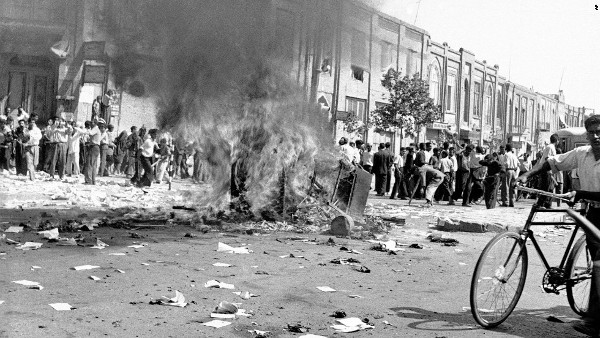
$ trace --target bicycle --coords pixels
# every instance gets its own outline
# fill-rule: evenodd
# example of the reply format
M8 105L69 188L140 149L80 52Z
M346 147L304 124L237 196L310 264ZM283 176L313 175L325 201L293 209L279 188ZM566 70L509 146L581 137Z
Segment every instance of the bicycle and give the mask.
M546 269L542 282L542 286L545 292L559 294L562 290L566 289L569 304L575 313L584 316L587 310L591 280L592 262L586 243L584 233L576 240L579 230L582 228L595 237L600 238L600 230L583 217L585 209L573 209L575 204L556 194L517 185L517 189L564 200L569 205L569 209L545 209L534 203L524 226L519 232L506 232L498 234L486 245L477 262L471 282L470 295L471 312L476 322L484 328L492 328L498 326L507 319L516 306L522 293L527 275L528 259L526 244L530 239ZM545 257L531 229L535 225L571 225L575 226L561 261L558 267L551 267ZM536 213L559 213L564 212L572 218L574 222L538 222L534 220Z

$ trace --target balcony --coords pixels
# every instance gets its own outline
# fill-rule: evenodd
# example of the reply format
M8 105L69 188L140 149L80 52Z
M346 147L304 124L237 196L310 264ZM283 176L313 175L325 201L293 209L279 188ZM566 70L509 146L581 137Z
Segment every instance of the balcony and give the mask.
M518 125L512 125L510 128L510 134L513 135L518 136L527 134L529 130L526 126Z
M538 122L538 130L543 131L550 131L550 122Z

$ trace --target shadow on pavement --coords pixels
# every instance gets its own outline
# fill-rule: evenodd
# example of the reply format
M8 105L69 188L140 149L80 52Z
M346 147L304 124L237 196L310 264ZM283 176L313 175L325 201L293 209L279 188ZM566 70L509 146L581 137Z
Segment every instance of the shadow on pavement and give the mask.
M557 306L544 309L515 309L507 320L494 329L484 329L475 322L469 309L458 313L448 313L431 311L415 307L396 307L391 309L399 317L407 319L414 319L414 321L407 325L410 329L435 332L452 332L458 336L467 335L472 336L495 332L518 337L548 337L552 336L571 337L581 337L578 333L571 328L570 322L580 318L567 306ZM562 323L548 320L549 315L559 319L564 322Z

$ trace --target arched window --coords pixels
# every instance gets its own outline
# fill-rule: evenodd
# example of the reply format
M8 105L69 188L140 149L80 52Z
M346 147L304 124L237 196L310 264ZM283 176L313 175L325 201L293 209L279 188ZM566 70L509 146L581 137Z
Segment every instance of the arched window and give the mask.
M435 61L430 65L429 80L429 92L430 96L433 100L436 105L440 104L440 73L437 65Z
M469 117L470 109L470 89L468 79L465 79L464 84L464 106L463 117L463 121L468 123L469 121L470 115Z
M485 94L484 109L484 113L486 120L487 125L492 125L493 115L492 108L492 88L491 84L488 84L486 88Z
M503 108L502 103L503 103L501 90L499 90L497 91L496 102L496 119L498 119L500 124L501 126L502 124Z

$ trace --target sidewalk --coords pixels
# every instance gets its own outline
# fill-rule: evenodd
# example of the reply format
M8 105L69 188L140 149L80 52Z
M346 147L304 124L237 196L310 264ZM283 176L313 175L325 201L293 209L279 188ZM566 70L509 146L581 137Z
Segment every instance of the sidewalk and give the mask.
M486 209L484 203L470 207L463 207L459 200L456 205L448 205L448 201L435 204L430 208L424 208L425 200L413 200L409 206L408 200L390 200L389 196L379 197L372 192L369 197L365 215L375 215L387 218L393 217L399 221L403 218L407 220L416 220L431 217L429 224L435 223L437 230L448 231L477 232L491 232L516 231L524 225L535 200L531 199L521 200L515 203L515 207L502 207L498 205L493 209ZM535 216L537 221L562 221L564 213L546 213ZM564 204L559 208L565 208Z

